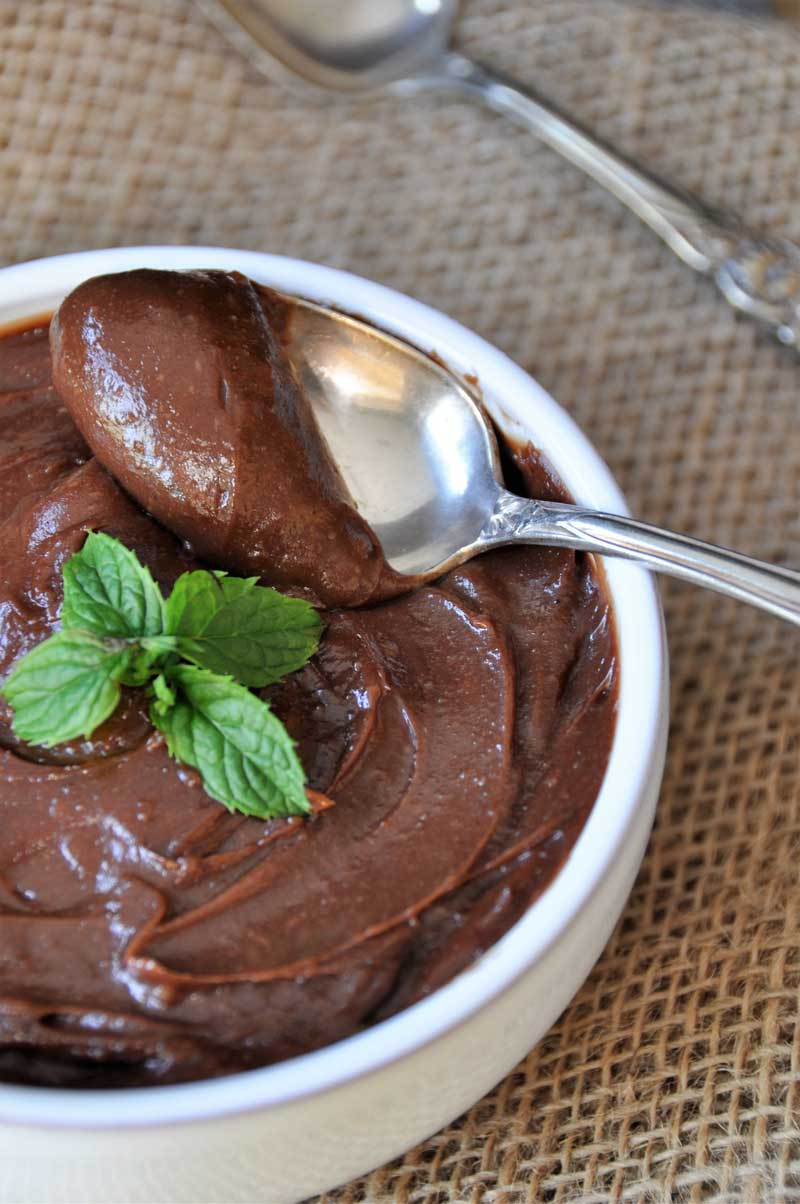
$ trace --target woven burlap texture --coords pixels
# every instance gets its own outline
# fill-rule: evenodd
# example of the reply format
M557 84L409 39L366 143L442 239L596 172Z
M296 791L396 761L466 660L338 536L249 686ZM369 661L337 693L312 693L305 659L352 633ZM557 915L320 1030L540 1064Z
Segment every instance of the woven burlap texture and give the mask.
M408 292L453 315L508 351L570 410L606 457L639 515L770 558L800 564L800 361L740 318L614 201L519 129L462 101L429 95L414 100L314 105L286 95L247 68L188 0L91 0L20 5L1 0L0 261L11 262L69 250L128 243L207 243L276 251L342 266ZM664 595L672 662L672 733L665 784L647 857L617 931L586 985L550 1033L508 1079L455 1124L397 1162L323 1199L328 1204L505 1204L710 1201L745 1203L800 1201L800 756L800 662L796 630L713 596L668 583ZM734 206L760 225L799 239L800 39L779 24L757 26L717 13L599 0L470 0L458 34L464 47L537 86L621 146L714 201Z

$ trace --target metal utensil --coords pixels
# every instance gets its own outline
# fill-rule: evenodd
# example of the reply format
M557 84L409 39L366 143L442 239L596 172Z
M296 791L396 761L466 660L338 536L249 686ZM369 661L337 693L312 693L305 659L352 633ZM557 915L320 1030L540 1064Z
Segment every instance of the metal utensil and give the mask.
M792 23L800 23L800 0L687 0L688 3L708 8L734 16L759 21L765 19L783 19Z
M742 600L800 624L800 574L630 519L577 506L520 498L504 488L495 436L481 408L453 375L420 351L364 322L310 302L299 300L289 331L288 353L354 502L375 531L391 566L402 573L428 580L490 548L514 543L551 545L622 557Z
M633 162L590 133L530 89L450 48L450 38L459 0L338 0L334 5L323 0L197 0L230 40L269 76L279 82L323 94L332 92L353 96L381 90L404 96L428 89L444 89L464 94L515 120L618 197L665 241L677 256L696 271L713 277L726 299L740 311L766 324L784 344L800 347L800 249L787 240L753 233L734 215L717 212Z

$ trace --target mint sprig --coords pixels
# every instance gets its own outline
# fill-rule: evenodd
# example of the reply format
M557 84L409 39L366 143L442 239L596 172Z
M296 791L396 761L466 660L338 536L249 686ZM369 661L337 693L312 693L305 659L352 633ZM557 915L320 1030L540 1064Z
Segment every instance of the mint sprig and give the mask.
M203 569L181 575L166 602L150 573L132 550L106 534L90 532L82 549L65 564L61 629L19 660L0 691L12 707L14 732L21 740L49 747L79 737L87 738L115 711L123 684L147 688L152 723L164 734L170 754L198 770L207 793L234 811L261 818L303 814L311 810L305 792L305 775L289 734L267 704L246 688L267 685L302 666L317 649L322 630L321 618L308 603L258 585L256 578L242 579Z

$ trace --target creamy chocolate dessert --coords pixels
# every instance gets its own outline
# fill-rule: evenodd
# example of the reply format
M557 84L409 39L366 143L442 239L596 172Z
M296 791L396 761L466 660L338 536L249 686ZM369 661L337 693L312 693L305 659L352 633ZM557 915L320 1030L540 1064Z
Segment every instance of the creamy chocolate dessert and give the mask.
M608 596L590 558L562 550L523 547L493 551L431 584L402 594L370 529L351 507L280 343L292 305L235 274L140 272L89 281L62 304L51 334L43 324L0 338L0 678L59 626L63 566L93 528L118 538L148 566L166 594L180 573L200 565L250 574L324 607L325 634L307 666L262 692L295 741L318 805L311 816L260 820L230 813L207 795L196 772L170 757L139 690L126 688L121 706L90 738L51 748L25 745L13 734L11 708L0 700L0 1076L7 1081L77 1087L153 1085L223 1075L290 1057L350 1035L424 997L470 964L509 928L561 868L587 817L604 774L613 735L617 688L615 631ZM533 448L505 448L509 487L544 499L568 497Z
M278 588L301 591L322 605L361 605L384 593L391 575L374 534L346 500L345 490L279 342L292 310L281 297L234 273L140 271L95 278L75 290L60 307L51 332L55 386L100 462L141 505L208 562L244 574L254 573Z

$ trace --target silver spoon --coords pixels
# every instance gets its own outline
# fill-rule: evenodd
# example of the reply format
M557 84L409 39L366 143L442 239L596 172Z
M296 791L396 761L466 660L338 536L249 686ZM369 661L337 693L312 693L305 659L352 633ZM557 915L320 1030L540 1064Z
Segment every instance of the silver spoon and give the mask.
M630 519L577 506L520 498L504 488L495 436L480 406L452 374L420 351L364 322L310 302L293 298L296 308L289 328L287 350L355 504L377 534L391 567L402 573L428 580L490 548L514 543L551 545L622 557L750 603L785 619L800 624L800 574Z
M491 68L470 59L449 47L459 0L288 0L197 0L203 9L242 52L275 81L323 95L332 92L352 96L381 90L404 96L428 89L444 89L465 94L514 119L610 191L651 227L688 266L713 278L733 307L765 323L784 344L800 347L800 248L784 239L755 234L733 215L713 211L701 202L659 179L586 131L543 98Z

